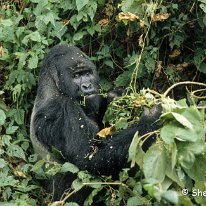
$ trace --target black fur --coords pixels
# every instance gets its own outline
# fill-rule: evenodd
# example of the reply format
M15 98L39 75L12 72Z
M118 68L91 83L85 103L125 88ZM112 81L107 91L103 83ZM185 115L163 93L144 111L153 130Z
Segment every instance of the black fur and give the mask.
M102 119L106 101L98 95L99 89L99 79L96 68L92 62L86 59L78 48L66 45L58 45L51 49L45 58L40 72L38 89L31 120L31 137L35 150L43 156L51 151L53 146L63 154L65 160L77 165L80 170L88 170L91 174L104 175L117 175L120 170L127 166L128 150L134 134L138 130L141 135L153 130L157 127L155 121L160 117L161 109L157 109L150 114L144 113L138 124L132 127L115 134L111 138L103 139L98 138L96 135L100 128L101 122L100 115ZM51 181L57 181L54 184L54 198L60 198L64 190L68 189L73 177L69 175L65 177L67 180L65 185L65 178L57 176L47 184L51 188ZM80 68L80 74L80 81L75 80L75 78L72 74ZM81 105L78 101L83 101L82 94L85 95L85 105ZM82 204L84 197L80 196L78 198L80 204ZM88 74L84 74L85 67L88 71ZM150 141L145 149L152 143Z

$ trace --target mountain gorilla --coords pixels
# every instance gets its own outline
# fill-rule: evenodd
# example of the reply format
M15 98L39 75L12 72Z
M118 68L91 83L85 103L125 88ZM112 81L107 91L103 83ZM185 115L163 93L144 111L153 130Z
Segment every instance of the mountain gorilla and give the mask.
M98 138L96 135L102 126L102 119L109 101L99 95L99 78L96 67L91 61L87 59L77 47L65 45L58 45L53 47L43 60L43 64L40 71L38 88L31 119L31 138L35 151L43 157L48 154L55 148L61 152L64 158L63 162L68 161L78 166L79 169L86 170L95 175L117 175L121 169L127 166L128 150L131 142L136 131L139 131L140 135L153 130L157 127L155 122L161 114L160 109L154 108L151 114L145 112L138 123L132 127L121 131L106 139ZM68 174L66 177L58 176L46 183L50 191L53 191L54 199L60 198L64 191L69 188L73 179L72 175ZM77 201L82 206L85 197L78 194ZM111 92L108 95L108 99L116 95ZM145 149L152 143L150 141Z

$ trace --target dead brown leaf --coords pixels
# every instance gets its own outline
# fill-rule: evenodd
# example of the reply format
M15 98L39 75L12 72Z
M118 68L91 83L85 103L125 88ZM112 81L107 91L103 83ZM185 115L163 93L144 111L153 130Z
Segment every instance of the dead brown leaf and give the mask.
M3 48L2 44L1 46L0 44L0 57L2 57L4 53Z
M124 12L120 12L118 15L118 19L121 20L127 20L134 21L139 20L139 17L136 15L129 12L125 13Z
M14 175L21 178L27 178L27 176L21 171L14 171Z
M175 58L177 57L181 54L181 50L178 48L174 50L170 53L172 54L169 54L170 59L171 58Z
M140 97L137 99L133 101L133 106L136 108L140 107L145 104L145 97L141 96L143 97Z
M169 18L171 15L170 13L165 13L163 14L154 14L151 18L153 22L162 21L163 21Z
M104 138L105 138L109 135L110 135L115 131L115 127L113 126L109 127L103 129L97 133L98 136Z
M163 66L162 65L163 62L161 61L157 61L157 65L156 63L157 67L156 65L155 75L157 78L160 77L162 70Z
M108 18L106 18L101 20L97 23L101 26L104 27L106 27L109 23L110 22Z

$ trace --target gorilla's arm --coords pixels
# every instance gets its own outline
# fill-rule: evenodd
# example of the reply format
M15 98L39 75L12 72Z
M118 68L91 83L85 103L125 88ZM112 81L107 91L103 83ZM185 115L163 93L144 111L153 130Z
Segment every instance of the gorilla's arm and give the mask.
M38 140L42 142L51 151L52 146L62 152L62 153L66 160L78 166L81 170L85 169L94 174L102 174L109 175L117 173L122 168L126 166L128 154L128 149L135 133L138 130L140 134L154 130L155 124L153 124L160 114L159 109L151 116L143 115L138 124L126 130L123 130L112 137L104 140L100 139L97 140L96 134L98 131L98 126L86 116L81 107L70 99L65 97L58 98L50 100L44 107L40 108L34 117L34 126Z

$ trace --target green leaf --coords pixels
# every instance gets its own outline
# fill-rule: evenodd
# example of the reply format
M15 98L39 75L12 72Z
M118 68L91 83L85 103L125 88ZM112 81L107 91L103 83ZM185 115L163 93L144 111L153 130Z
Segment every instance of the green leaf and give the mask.
M25 154L23 150L20 146L16 145L13 145L13 144L9 146L7 152L8 155L11 156L17 157L20 158L24 160L26 160Z
M155 197L159 202L161 199L161 191L160 193L159 188L152 184L146 184L143 186L146 191L148 191L148 192L151 197Z
M161 130L160 135L163 140L168 144L169 144L173 143L175 138L181 141L185 141L196 142L202 140L204 140L206 131L204 125L204 115L195 107L191 107L181 110L181 115L185 117L183 118L179 116L177 115L176 114L174 119L170 119L171 116L167 118L165 118L166 122L168 119L169 123L165 123L165 125ZM182 127L178 124L181 122L183 124L188 126L188 127ZM191 127L192 124L192 128L187 128ZM190 122L188 125L188 121Z
M206 4L205 0L198 0L203 3L200 4L200 8L204 11L202 12L206 13Z
M168 144L173 144L174 142L175 134L175 130L179 127L177 126L172 124L169 124L165 125L165 126L161 128L160 133L160 135L164 142Z
M112 89L113 86L112 83L105 78L101 78L100 82L101 88L102 89L100 90L107 91L111 89Z
M28 35L26 35L22 41L23 44L27 45L29 40L36 42L41 42L41 37L39 32L38 31L34 31L36 32L33 32Z
M41 1L37 0L38 2L37 6L34 8L33 13L37 16L38 16L45 12L46 9L45 8L48 4L48 0L39 0Z
M131 145L130 143L129 152L129 156L128 161L131 161L131 167L134 167L135 165L135 163L137 163L141 170L142 169L143 171L143 159L145 154L141 147L140 142L141 139L139 138L138 131L137 131L134 136Z
M9 135L3 135L2 138L2 143L3 145L7 145L7 146L11 145L11 143L12 137Z
M127 129L128 127L128 125L127 118L124 118L123 117L119 118L115 123L115 126L117 130L122 129Z
M133 69L132 69L128 71L125 71L116 78L115 82L115 86L118 86L116 87L121 86L119 87L124 86L128 86L130 83L133 71Z
M28 60L28 68L32 69L37 68L38 64L38 57L35 53L35 55L31 55L33 56Z
M63 164L61 170L59 171L63 173L70 172L74 174L79 172L79 169L74 165L68 162L67 162Z
M7 164L7 163L4 159L0 158L0 169L4 168Z
M75 42L81 40L86 33L84 32L77 32L79 33L75 33L75 35L73 37L73 41Z
M95 1L91 1L88 9L87 10L87 15L90 17L91 21L92 21L95 15L95 13L97 9L97 3Z
M19 127L17 126L12 126L10 125L6 130L6 134L14 134Z
M146 153L144 157L143 171L146 179L151 179L156 180L160 183L164 180L165 176L166 168L166 155L164 147L161 146L157 144L153 144Z
M0 23L2 25L6 27L11 27L13 25L13 21L10 19L2 19Z
M14 203L2 202L0 204L2 206L18 206Z
M6 115L4 111L0 109L0 125L4 125L6 119Z
M203 20L204 25L206 26L206 15L204 15Z
M44 19L44 21L47 25L48 23L49 21L54 27L55 25L55 19L59 19L53 14L55 13L50 12L47 14L46 15Z
M21 148L25 151L27 151L30 146L29 142L25 142L27 141L23 142L21 145Z
M191 199L190 200L190 196L179 196L179 205L186 206L194 206L194 205Z
M171 112L171 113L179 123L186 127L190 129L193 129L193 125L187 120L187 118L182 115L175 112Z
M110 60L106 60L105 59L104 64L112 68L114 68L113 62Z
M76 0L76 2L77 10L80 11L83 7L89 3L89 0Z
M135 206L144 205L144 201L142 200L143 198L139 196L133 196L135 197L130 197L127 202L127 206Z
M56 22L55 25L53 33L52 31L52 36L55 37L59 38L61 41L62 36L66 33L67 29L67 27L62 23L64 22Z
M14 118L17 124L19 125L23 125L24 124L24 120L25 112L23 109L17 109L15 115L14 113Z
M95 31L95 30L94 26L87 28L87 32L92 36L94 35Z
M92 190L92 191L89 195L84 203L84 205L94 205L92 204L93 202L94 197L98 195L98 194L103 188L103 186L100 187Z
M192 195L195 199L196 202L200 204L199 205L203 206L206 205L206 200L205 195L200 195L198 195L199 191L204 192L204 194L205 194L206 188L205 182L199 181L198 180L195 184L195 186L192 191Z
M77 179L73 181L72 184L72 188L76 191L80 190L83 186L82 182L78 179Z
M34 163L37 161L38 157L38 155L37 154L33 154L28 157L29 162Z
M53 176L58 173L61 169L61 165L56 163L57 164L53 164L46 172L47 175L49 176Z
M31 170L32 171L37 171L38 170L44 165L45 161L46 160L42 159L40 160L35 164Z
M179 204L178 203L179 198L177 192L172 190L168 190L168 191L163 192L161 195L162 198L175 205Z
M74 202L71 202L64 204L64 206L80 206L76 203Z
M13 187L16 186L19 181L14 179L14 177L12 176L7 176L6 174L0 173L0 182L1 188L4 187L9 186Z
M138 131L137 131L134 136L129 148L129 156L128 160L131 161L131 167L134 167L135 166L136 152L136 148L137 148L140 141L139 134L138 136Z
M206 63L202 62L199 67L199 70L204 73L206 73Z
M171 164L168 164L171 162L167 161L168 162L166 170L166 174L168 178L169 177L172 181L177 183L179 186L183 188L184 186L185 188L185 185L184 178L180 178L178 174L177 173L176 169L172 169Z
M41 37L39 32L37 31L35 32L33 32L29 35L31 40L35 42L41 42Z
M38 3L42 0L29 0L34 3Z
M17 38L21 38L20 37L24 32L26 27L18 27L16 33Z
M198 181L206 181L206 172L205 174L206 168L206 159L205 155L200 155L196 157L196 161L194 161L194 164L188 169L184 169L186 172L193 180Z
M8 109L7 105L6 105L2 99L0 99L0 109L4 110L5 111L9 110ZM1 116L0 114L0 118L1 120Z
M187 146L189 144L187 143L180 143L176 146L178 146L178 161L181 165L183 168L190 169L195 161L196 161L195 155L193 151L189 149L191 148Z

